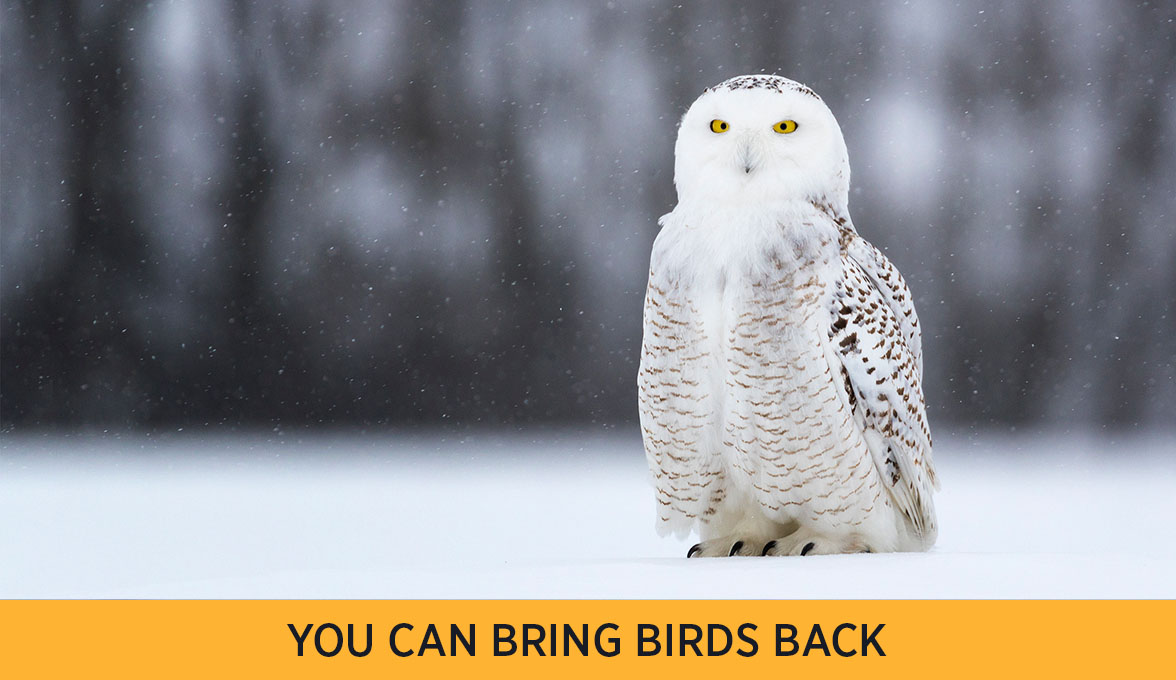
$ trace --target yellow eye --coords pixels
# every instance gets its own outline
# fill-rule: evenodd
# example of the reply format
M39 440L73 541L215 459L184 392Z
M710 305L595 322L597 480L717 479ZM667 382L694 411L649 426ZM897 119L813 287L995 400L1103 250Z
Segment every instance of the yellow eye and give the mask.
M716 119L711 121L710 125L710 129L715 133L722 133L726 132L729 128L729 124L725 121L720 119Z
M798 127L796 122L792 120L784 120L777 123L772 127L774 131L781 134L789 134L795 131Z

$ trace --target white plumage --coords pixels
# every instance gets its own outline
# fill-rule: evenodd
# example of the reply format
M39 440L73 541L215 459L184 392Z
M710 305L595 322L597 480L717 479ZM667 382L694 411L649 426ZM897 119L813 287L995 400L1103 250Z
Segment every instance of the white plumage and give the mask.
M678 206L664 218L653 248L644 315L644 338L638 383L644 446L657 491L659 533L700 531L701 541L689 556L813 554L923 550L933 545L937 532L932 493L937 488L923 398L920 330L908 287L885 256L856 233L848 214L849 164L844 140L833 114L810 88L780 76L755 75L733 78L704 92L683 117L675 150Z

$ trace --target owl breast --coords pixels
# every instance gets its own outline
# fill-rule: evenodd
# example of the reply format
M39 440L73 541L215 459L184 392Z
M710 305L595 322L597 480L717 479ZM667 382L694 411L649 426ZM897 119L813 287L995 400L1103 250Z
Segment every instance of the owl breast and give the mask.
M655 246L645 313L645 338L639 382L643 433L659 499L659 525L663 532L684 532L699 524L704 536L721 534L753 505L771 522L835 525L861 523L881 492L866 445L847 405L842 377L833 373L824 349L832 287L840 273L836 231L807 215L786 221L716 229L687 229L668 222Z

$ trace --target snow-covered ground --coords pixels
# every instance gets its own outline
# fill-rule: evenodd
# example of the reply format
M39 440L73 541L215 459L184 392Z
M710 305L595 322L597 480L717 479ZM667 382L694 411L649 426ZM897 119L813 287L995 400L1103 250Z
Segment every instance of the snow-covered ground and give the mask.
M689 543L655 536L653 499L637 434L543 433L532 435L375 435L255 437L59 437L3 435L0 439L0 597L346 598L1176 598L1176 436L1031 436L939 437L935 452L944 490L936 497L942 533L932 553L785 558L683 559Z

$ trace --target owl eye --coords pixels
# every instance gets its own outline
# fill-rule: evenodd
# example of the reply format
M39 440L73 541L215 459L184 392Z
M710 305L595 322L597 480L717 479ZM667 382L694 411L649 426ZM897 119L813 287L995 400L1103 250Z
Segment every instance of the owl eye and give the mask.
M772 127L774 131L781 134L789 134L795 131L798 126L796 122L792 120L784 120L777 123Z
M710 126L711 131L715 133L722 133L726 132L729 128L729 124L725 121L720 119L716 119L711 121Z

